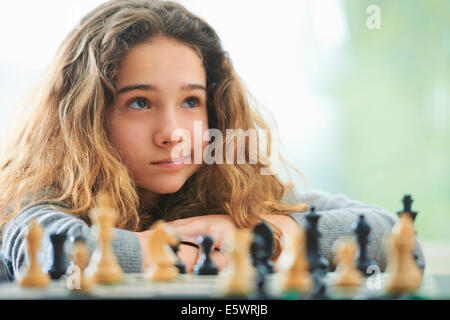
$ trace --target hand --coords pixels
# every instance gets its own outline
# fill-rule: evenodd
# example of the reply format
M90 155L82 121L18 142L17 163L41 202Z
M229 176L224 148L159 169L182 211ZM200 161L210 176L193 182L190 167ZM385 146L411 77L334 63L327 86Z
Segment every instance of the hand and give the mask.
M298 223L291 217L287 215L283 215L267 214L262 216L263 219L278 227L282 233L284 235L289 234L296 231L292 229L296 229L298 230L300 228Z
M229 257L228 253L225 252L219 249L220 250L213 250L210 257L211 257L212 261L218 266L219 271L221 271L228 266L229 262ZM198 258L200 258L201 255L200 254ZM197 258L197 263L199 262Z
M228 254L224 250L224 242L227 236L232 235L236 227L232 219L229 215L205 215L172 221L167 223L177 235L181 237L183 241L188 241L196 244L200 247L198 240L198 236L208 235L212 237L214 241L213 248L217 249L212 251L210 256L221 272L228 264L229 260ZM194 265L198 263L202 253L199 251L192 265L185 262L181 256L180 257L186 265L187 272L191 272ZM181 244L180 248L184 246Z
M233 233L236 227L230 215L205 215L203 216L199 216L176 220L167 223L177 235L181 237L183 241L188 241L196 244L200 246L198 242L198 236L208 235L212 237L214 241L213 247L218 249L222 248L225 239Z
M134 233L137 237L140 243L141 248L142 264L142 271L145 272L149 268L152 263L150 257L148 247L149 241L149 237L153 231L151 230L141 232L136 232ZM178 254L178 256L186 266L187 272L192 272L193 266L197 262L198 249L196 248L180 244Z

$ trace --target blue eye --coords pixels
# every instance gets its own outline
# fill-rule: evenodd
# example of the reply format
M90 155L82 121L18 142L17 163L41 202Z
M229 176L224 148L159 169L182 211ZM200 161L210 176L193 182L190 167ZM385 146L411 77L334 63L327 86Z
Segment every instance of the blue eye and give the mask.
M188 98L184 103L183 106L187 106L189 108L194 108L198 106L199 104L199 99L195 97L190 97L192 98Z
M137 110L141 110L149 107L147 99L141 98L136 98L128 103L128 106L132 108Z

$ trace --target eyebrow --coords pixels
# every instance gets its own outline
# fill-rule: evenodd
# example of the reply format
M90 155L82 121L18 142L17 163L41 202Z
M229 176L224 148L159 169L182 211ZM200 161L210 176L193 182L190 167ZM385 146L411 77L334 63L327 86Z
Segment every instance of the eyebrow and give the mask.
M135 90L156 91L160 89L156 86L152 84L137 84L133 85L125 86L117 91L117 95L119 95L123 93ZM184 91L201 90L206 91L206 89L203 85L199 84L192 83L188 83L180 88L180 90Z

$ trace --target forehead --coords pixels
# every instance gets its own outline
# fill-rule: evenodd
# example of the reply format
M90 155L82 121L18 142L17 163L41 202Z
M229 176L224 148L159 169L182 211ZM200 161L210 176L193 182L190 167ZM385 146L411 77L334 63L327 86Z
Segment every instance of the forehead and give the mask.
M174 39L168 38L156 38L131 48L121 60L117 81L117 87L138 82L152 82L162 86L182 82L197 82L206 85L206 72L204 68L203 62L197 51L186 44Z

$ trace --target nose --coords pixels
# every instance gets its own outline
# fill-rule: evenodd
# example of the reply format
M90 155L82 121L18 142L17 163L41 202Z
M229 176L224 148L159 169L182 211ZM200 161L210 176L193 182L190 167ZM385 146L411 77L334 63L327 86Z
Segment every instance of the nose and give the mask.
M165 110L161 115L159 122L158 127L154 135L154 143L161 147L173 147L184 140L182 137L175 135L174 140L172 140L172 135L175 130L179 128L177 118L176 111L172 110Z

